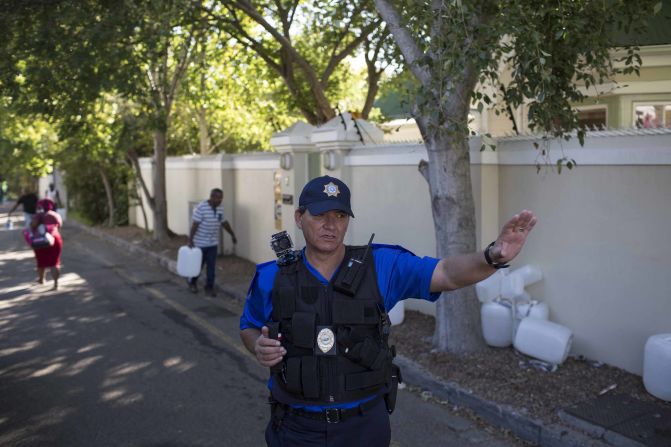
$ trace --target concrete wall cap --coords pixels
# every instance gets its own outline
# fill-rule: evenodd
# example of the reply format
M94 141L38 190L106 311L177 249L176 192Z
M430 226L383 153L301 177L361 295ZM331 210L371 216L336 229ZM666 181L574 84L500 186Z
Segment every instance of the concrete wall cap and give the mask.
M296 122L286 129L273 135L270 140L270 144L280 153L287 152L309 152L314 151L314 147L311 142L311 137L312 133L316 128L311 125L301 121Z

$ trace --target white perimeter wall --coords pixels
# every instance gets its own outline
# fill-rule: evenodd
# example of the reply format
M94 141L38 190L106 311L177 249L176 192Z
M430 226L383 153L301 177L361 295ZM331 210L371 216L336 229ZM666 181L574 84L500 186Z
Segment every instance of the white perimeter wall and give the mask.
M539 266L545 279L527 290L535 298L549 303L552 319L571 328L576 338L572 351L640 374L642 370L642 352L647 337L656 333L671 332L671 275L667 272L671 243L668 229L671 218L671 134L645 135L614 135L608 132L591 134L582 148L573 141L549 147L552 160L564 155L577 160L578 168L558 174L544 164L537 174L538 153L529 138L499 140L496 152L479 152L479 141L471 142L472 177L476 208L478 246L483 247L496 237L503 222L524 208L535 210L540 220L520 257L512 264L513 269L528 263ZM350 185L355 218L351 221L347 243L364 245L374 231L378 243L399 244L421 256L435 256L435 238L427 184L416 168L418 161L427 157L423 145L360 145L337 153L341 159L336 170L317 172L340 176ZM186 202L205 199L213 186L224 186L228 218L239 237L235 254L258 263L274 258L268 244L269 236L276 232L273 211L275 207L274 174L282 176L282 193L294 192L294 206L282 205L284 214L296 207L301 185L292 185L292 172L280 169L278 153L168 159L169 226L175 232L187 234ZM435 305L411 299L406 306L431 314ZM144 160L148 180L151 165ZM292 226L291 219L284 218L285 226ZM295 228L283 228L295 233Z

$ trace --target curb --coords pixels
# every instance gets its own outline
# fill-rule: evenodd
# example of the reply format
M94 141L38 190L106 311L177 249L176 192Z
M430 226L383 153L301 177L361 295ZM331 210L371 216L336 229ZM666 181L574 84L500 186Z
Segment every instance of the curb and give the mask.
M452 382L444 381L434 376L420 365L412 360L401 355L396 355L395 362L401 368L404 382L430 392L436 398L440 401L446 401L452 404L468 408L485 421L494 426L508 430L524 440L543 447L608 447L612 445L563 425L555 424L546 424L542 421L525 415L508 405L501 405L476 396L470 391Z
M446 401L469 409L489 424L510 431L518 437L541 447L607 447L623 445L619 443L611 444L564 425L556 424L545 424L541 420L527 416L511 406L498 404L476 396L470 391L453 382L445 381L436 377L414 361L401 355L396 355L395 362L402 370L404 383L421 388L440 401ZM70 219L68 224L131 252L147 256L176 276L176 261L127 241L97 230ZM217 289L231 296L241 303L247 298L235 288L216 285ZM592 430L586 431L600 437L603 433Z

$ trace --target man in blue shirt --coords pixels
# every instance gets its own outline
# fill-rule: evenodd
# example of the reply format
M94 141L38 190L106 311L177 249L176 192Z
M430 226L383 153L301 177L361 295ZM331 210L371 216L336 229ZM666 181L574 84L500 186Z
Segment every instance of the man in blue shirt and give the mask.
M306 241L306 247L293 259L260 264L250 286L240 325L242 341L263 367L269 367L272 415L266 430L266 441L269 446L388 446L390 442L389 414L392 410L399 373L392 361L396 351L387 344L389 324L387 312L400 300L412 297L436 301L442 292L470 285L486 278L517 255L537 220L533 213L526 210L514 216L505 224L499 237L482 252L439 259L428 257L421 258L398 246L348 247L343 242L352 213L349 188L340 179L324 176L308 181L301 194L295 220Z

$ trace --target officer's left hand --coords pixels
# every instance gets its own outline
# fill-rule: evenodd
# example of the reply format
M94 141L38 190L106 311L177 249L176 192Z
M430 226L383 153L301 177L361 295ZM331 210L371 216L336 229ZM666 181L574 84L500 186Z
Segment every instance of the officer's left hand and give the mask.
M537 218L532 211L524 210L520 213L515 215L504 225L500 234L495 243L491 248L489 253L493 261L499 264L503 264L507 263L517 256L521 250L525 242L528 235L534 227L537 222Z

